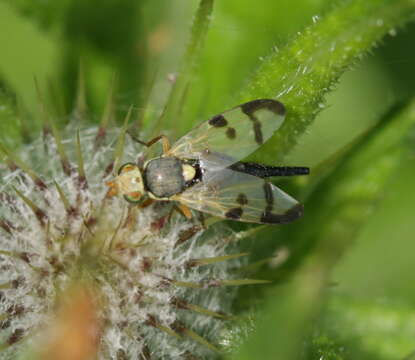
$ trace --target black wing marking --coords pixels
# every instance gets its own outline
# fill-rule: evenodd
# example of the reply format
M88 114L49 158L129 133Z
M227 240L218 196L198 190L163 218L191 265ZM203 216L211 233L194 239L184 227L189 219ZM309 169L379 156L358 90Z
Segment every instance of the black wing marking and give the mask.
M260 99L245 103L221 114L215 116L192 130L176 142L170 151L165 154L165 156L174 156L185 159L197 159L209 153L220 154L222 157L221 166L226 167L247 156L253 152L271 137L284 121L285 111L283 104L275 100L267 99Z
M290 196L274 185L254 176L228 169L215 169L212 167L207 167L203 175L203 179L200 183L196 184L182 193L172 198L194 209L217 216L245 222L276 224L282 224L291 222L301 216L303 211L303 206Z

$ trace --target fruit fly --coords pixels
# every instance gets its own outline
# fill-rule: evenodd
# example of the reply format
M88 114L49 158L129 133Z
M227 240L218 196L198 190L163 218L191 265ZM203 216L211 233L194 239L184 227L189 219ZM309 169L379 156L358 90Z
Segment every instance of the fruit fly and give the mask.
M175 201L180 209L186 217L191 218L190 208L219 217L246 222L272 224L288 223L300 217L303 212L303 205L264 178L276 176L307 175L310 169L306 167L277 167L241 161L268 140L281 126L285 117L285 107L281 102L269 99L259 99L248 102L215 116L199 125L181 138L171 146L167 137L161 135L147 143L139 142L149 147L161 140L163 151L161 156L146 161L142 164L128 163L121 166L115 179L107 183L110 196L120 194L130 203L142 203L146 199Z

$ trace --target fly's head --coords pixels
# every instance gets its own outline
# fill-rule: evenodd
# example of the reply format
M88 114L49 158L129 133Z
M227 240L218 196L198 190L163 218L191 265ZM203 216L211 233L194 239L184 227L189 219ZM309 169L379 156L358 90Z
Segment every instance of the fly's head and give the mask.
M118 176L116 176L114 180L108 182L105 184L109 187L108 196L122 195L128 202L132 203L136 203L140 201L145 191L141 172L139 168L136 164L132 163L124 163L118 171Z

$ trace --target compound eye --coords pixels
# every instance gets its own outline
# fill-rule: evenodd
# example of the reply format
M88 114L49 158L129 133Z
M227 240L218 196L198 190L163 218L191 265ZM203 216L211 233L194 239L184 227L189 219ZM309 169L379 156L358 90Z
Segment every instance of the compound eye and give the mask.
M136 170L138 168L136 164L132 163L125 163L120 167L118 171L118 175L131 171Z
M124 199L129 202L135 204L141 201L142 193L138 192L131 192L129 193L124 195Z

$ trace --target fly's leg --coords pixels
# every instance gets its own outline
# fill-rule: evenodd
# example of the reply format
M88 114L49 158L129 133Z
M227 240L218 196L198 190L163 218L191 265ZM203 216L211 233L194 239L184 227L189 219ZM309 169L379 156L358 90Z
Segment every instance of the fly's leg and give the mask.
M166 223L170 222L170 220L173 215L174 211L178 211L181 215L186 217L188 220L192 219L192 214L190 209L185 205L179 203L177 204L176 204L172 207L167 215L163 216L155 221L151 224L152 228L159 231L160 230L164 227ZM180 238L179 242L181 243L182 241ZM197 226L198 231L200 230L199 226L198 228ZM189 239L192 235L193 237L193 234L189 236ZM195 228L197 227L193 227L191 228Z
M144 166L145 161L145 157L144 154L139 154L139 155L136 160L136 163L140 170L141 172Z
M147 199L142 203L139 205L139 208L146 208L154 203L156 201L153 199L149 198Z
M183 204L179 203L175 205L177 206L176 207L179 211L181 213L189 220L192 219L193 216L191 212L190 208Z
M171 149L170 142L166 136L164 135L159 135L151 140L147 143L147 147L149 147L157 142L161 140L162 142L163 153L166 153Z
M129 134L133 140L147 147L149 147L161 140L162 142L163 153L167 153L170 149L171 147L170 142L167 137L167 136L164 135L160 135L147 142L144 142L140 140L134 136L130 133Z

